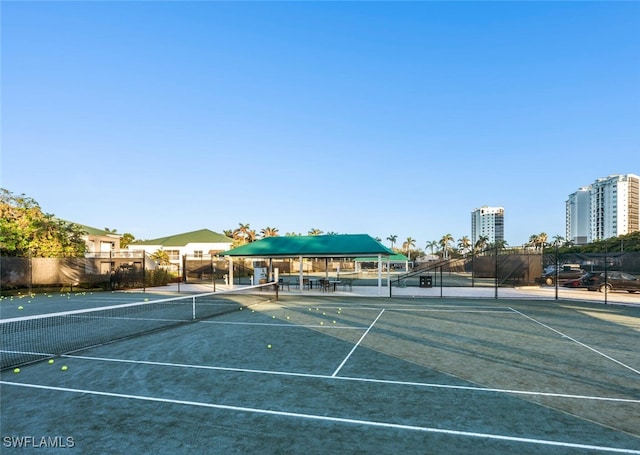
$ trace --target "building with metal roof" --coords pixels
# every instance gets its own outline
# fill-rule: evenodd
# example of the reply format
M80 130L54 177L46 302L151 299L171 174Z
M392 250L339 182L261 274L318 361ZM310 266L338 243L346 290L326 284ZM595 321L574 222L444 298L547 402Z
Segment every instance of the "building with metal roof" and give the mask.
M233 271L233 257L273 259L278 258L298 258L300 262L300 273L299 282L303 283L303 271L302 262L304 258L370 258L378 262L378 286L381 287L382 275L382 259L394 256L394 252L366 234L339 234L335 235L269 237L220 253L221 256L228 257L230 261L229 268L231 274ZM269 260L269 276L273 276L274 271ZM229 282L233 283L233 275L229 276ZM301 292L304 286L300 286Z

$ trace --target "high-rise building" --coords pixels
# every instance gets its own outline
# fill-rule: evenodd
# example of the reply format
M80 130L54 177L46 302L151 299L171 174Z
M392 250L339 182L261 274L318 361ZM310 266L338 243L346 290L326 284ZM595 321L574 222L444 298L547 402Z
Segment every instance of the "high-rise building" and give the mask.
M471 241L474 246L481 237L486 237L488 243L504 242L504 207L493 207L483 206L473 210L471 214Z
M571 194L566 202L566 239L572 242L576 245L582 245L588 243L589 233L590 208L589 187L583 187Z
M566 202L566 239L576 244L583 244L640 231L640 177L633 174L620 175L616 174L603 178L599 178L593 183L587 187L580 188L576 193L571 194ZM588 216L584 215L586 210Z

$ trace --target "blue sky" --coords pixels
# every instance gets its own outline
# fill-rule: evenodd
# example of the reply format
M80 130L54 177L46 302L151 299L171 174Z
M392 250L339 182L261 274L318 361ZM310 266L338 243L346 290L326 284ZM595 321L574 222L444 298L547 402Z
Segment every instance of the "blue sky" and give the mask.
M640 173L640 2L91 2L1 2L2 188L34 198L47 213L86 225L131 233L141 240L206 228L219 232L246 224L258 232L266 227L305 234L314 227L325 232L364 233L383 239L396 234L400 243L411 236L419 249L446 234L470 237L470 212L484 205L505 207L505 240L512 246L524 244L532 234L565 235L564 203L570 193L608 174Z

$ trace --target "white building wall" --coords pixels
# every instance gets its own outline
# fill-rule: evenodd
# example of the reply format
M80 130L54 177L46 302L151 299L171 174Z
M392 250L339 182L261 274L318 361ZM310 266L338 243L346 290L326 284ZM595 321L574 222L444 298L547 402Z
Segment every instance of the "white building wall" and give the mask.
M471 216L471 240L474 246L481 236L487 237L489 243L493 243L504 240L504 207L495 207L483 206L472 211Z
M638 215L640 208L638 202L640 198L639 177L633 174L611 175L605 178L600 178L590 185L569 196L566 213L567 238L579 244L575 239L580 238L585 229L587 233L587 243L627 234L639 230ZM583 217L580 208L584 204L588 209L588 217ZM586 203L581 199L585 197L589 200ZM582 194L586 189L588 196Z
M565 237L567 241L571 241L576 245L580 245L588 243L590 222L589 218L590 214L590 208L589 187L583 187L569 196L566 202L566 230Z

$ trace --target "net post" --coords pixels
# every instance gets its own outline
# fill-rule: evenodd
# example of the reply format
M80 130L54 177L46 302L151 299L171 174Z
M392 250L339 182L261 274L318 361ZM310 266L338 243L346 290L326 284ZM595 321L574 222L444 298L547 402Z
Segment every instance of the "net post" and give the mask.
M196 298L194 295L192 298L192 320L195 320L196 318Z

